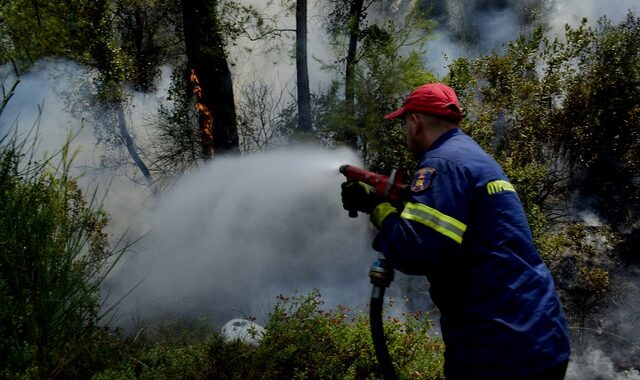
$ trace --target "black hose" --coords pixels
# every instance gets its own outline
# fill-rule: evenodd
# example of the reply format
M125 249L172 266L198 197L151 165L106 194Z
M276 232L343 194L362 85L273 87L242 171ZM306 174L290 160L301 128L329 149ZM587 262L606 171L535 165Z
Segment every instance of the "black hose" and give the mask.
M381 286L374 285L373 291L370 304L370 326L375 352L381 368L382 375L384 380L396 380L397 376L386 344L384 333L383 319L382 317L385 288Z

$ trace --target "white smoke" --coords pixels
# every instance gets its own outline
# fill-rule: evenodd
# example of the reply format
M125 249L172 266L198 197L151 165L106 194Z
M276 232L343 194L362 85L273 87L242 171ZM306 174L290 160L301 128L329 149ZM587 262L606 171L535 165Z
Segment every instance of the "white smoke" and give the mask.
M610 301L594 314L588 324L595 328L584 328L576 327L574 331L574 354L571 361L568 374L573 379L640 379L640 333L638 329L640 322L640 285L637 280L640 275L640 268L633 266L617 268L609 272L615 294L611 296Z
M275 98L283 94L287 102L295 102L296 96L295 27L296 29L295 7L292 9L284 3L260 0L241 0L242 5L254 7L279 33L271 34L260 39L256 39L258 32L249 30L248 35L242 35L239 40L228 46L231 69L234 76L234 89L237 100L245 87L256 82L266 84ZM307 46L308 56L307 60L310 89L312 93L324 87L334 78L334 73L329 70L323 70L321 66L334 63L335 58L331 49L328 45L328 39L324 31L327 7L325 3L318 1L308 1L307 18ZM280 35L276 42L270 38L275 35Z
M574 0L549 0L547 3L547 21L553 32L557 34L562 34L566 24L573 26L579 25L581 21L585 16L588 20L590 25L594 26L601 17L605 16L615 24L623 21L629 12L633 12L636 16L640 14L640 3L635 0L592 1Z
M80 177L79 183L88 194L95 190L112 220L107 230L114 240L128 229L132 235L140 235L146 229L137 227L144 223L138 219L140 206L147 203L151 193L148 187L131 180L136 171L124 156L123 166L105 167L105 161L114 155L122 156L122 152L112 146L98 143L97 135L104 132L104 125L96 117L97 105L90 100L95 92L93 86L94 72L72 62L56 60L44 60L37 63L27 72L22 74L17 88L0 117L0 136L8 133L15 128L20 136L38 135L36 159L56 154L71 135L70 151L75 154L74 164L71 169L71 174ZM131 132L142 147L148 139L147 131L150 120L157 110L168 84L168 71L165 67L157 86L162 90L156 94L144 94L128 91L130 102L125 111ZM5 87L14 79L7 77Z
M0 123L0 132L4 135L15 125L21 135L26 135L34 126L41 125L33 131L38 133L39 137L38 142L40 154L58 152L69 133L77 136L72 150L77 150L81 146L87 146L78 152L77 160L86 163L93 156L91 146L96 144L90 128L82 129L82 121L74 118L68 112L69 105L65 102L65 98L61 96L63 92L77 87L77 83L73 79L90 75L77 65L69 62L41 61L32 68L27 75L22 76L15 92L9 101L1 116ZM6 80L7 85L16 79L12 77Z
M589 380L594 379L603 380L640 380L640 372L634 368L618 372L611 358L599 349L595 348L587 350L584 354L574 356L567 369L566 380Z
M636 15L640 14L640 2L633 0L598 1L568 0L531 0L512 2L481 0L441 0L428 3L435 3L434 14L439 23L433 40L427 43L428 52L424 59L426 66L440 76L447 74L447 66L454 60L461 57L472 58L495 51L500 51L510 42L522 34L527 35L533 26L528 24L526 15L531 6L539 6L540 20L548 29L547 35L551 38L564 36L564 25L577 27L583 18L587 18L590 26L595 26L600 18L605 16L615 24L624 20L629 11Z

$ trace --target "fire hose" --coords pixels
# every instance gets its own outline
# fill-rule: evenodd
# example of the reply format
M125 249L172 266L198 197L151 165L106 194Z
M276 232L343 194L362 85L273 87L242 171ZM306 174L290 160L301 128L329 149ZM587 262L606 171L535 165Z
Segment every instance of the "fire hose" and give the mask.
M384 334L383 314L384 296L386 288L389 287L394 277L394 270L386 261L383 255L379 255L378 259L371 265L369 272L370 281L373 286L370 301L370 328L375 352L381 371L384 380L396 380L397 376L389 353ZM402 191L406 186L399 175L395 171L388 177L349 165L342 165L339 170L349 181L361 181L374 188L377 194L392 202L398 201ZM350 218L357 217L357 210L348 210Z
M384 334L384 328L382 315L385 290L393 280L394 276L394 270L385 261L384 257L380 256L372 265L369 272L369 276L373 287L370 302L370 327L375 353L381 368L381 372L384 380L396 380L397 376L389 353Z

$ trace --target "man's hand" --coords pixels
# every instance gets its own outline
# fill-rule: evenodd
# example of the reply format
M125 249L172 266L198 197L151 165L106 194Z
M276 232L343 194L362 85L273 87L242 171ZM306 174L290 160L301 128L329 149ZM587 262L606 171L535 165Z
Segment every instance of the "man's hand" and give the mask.
M372 188L363 182L344 182L341 186L342 190L341 192L343 208L351 212L354 211L359 211L368 214L372 212L375 207L383 201L379 196L377 196Z

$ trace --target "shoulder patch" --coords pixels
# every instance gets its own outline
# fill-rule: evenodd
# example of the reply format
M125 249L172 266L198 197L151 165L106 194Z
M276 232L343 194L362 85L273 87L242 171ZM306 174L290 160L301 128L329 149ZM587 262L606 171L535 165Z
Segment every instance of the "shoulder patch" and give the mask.
M428 167L424 168L420 168L415 174L412 182L410 188L414 192L419 192L426 189L431 187L433 178L436 173L436 169Z
M512 184L506 181L502 180L497 180L495 181L489 182L486 186L487 192L490 196L497 193L508 192L515 192L515 189Z

